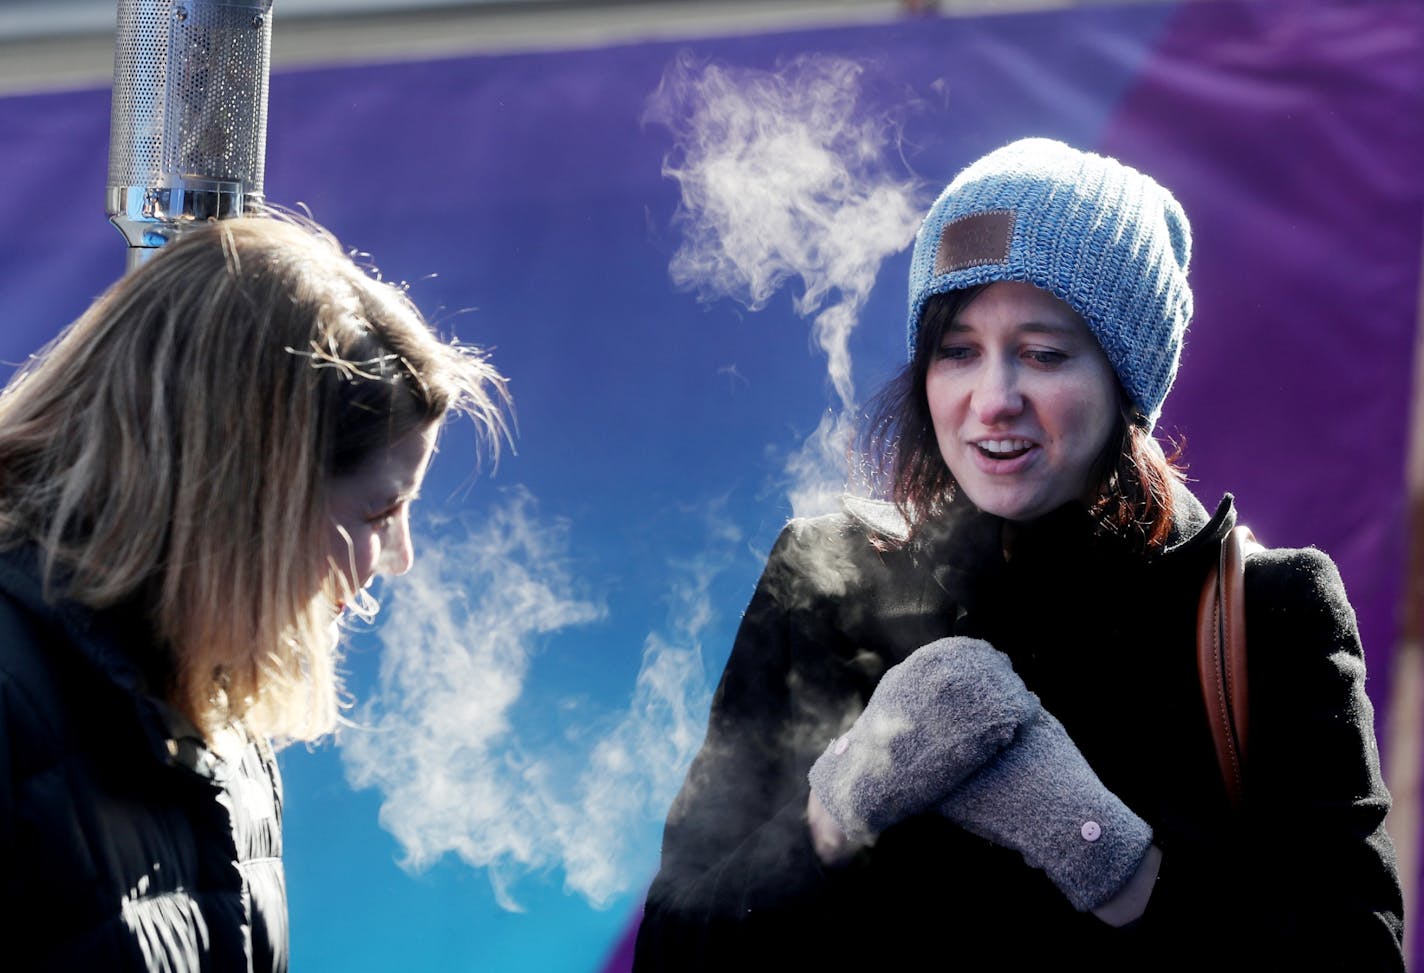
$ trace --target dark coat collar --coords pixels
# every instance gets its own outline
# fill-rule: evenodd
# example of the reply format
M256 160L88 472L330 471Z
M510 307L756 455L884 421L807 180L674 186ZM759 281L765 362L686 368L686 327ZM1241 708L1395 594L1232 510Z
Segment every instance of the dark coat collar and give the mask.
M85 662L120 689L135 693L149 692L149 679L139 661L126 653L121 647L146 628L137 610L121 608L97 611L68 599L46 597L42 580L41 556L35 545L23 545L0 553L0 592L7 596L32 617L61 627ZM52 587L63 589L63 577L58 577Z
M92 609L70 599L45 597L39 552L33 544L25 544L0 553L0 599L8 599L39 626L58 630L66 638L47 641L35 650L56 654L56 669L77 665L94 673L98 685L110 686L121 709L131 711L156 759L165 764L182 767L209 779L219 776L220 768L191 720L160 698L154 688L166 664L152 628L138 605L131 603L100 610ZM152 658L142 660L133 654L134 650L153 652ZM26 646L10 646L8 651L28 651Z
M952 507L940 520L924 525L911 541L907 524L892 503L847 495L841 500L845 515L869 534L885 539L893 547L908 546L917 558L923 557L934 564L976 562L982 565L1002 545L1003 521L967 505ZM1152 562L1195 557L1202 549L1217 547L1237 521L1232 494L1225 494L1212 515L1184 484L1173 483L1174 517L1165 548L1149 557ZM1084 506L1072 502L1025 527L1020 534L1021 550L1031 558L1035 552L1119 546L1112 539L1099 537Z
M1201 548L1219 545L1222 540L1236 524L1237 517L1233 496L1229 493L1223 495L1214 513L1208 516L1207 511L1194 494L1181 484L1174 484L1174 521L1162 556L1178 556Z

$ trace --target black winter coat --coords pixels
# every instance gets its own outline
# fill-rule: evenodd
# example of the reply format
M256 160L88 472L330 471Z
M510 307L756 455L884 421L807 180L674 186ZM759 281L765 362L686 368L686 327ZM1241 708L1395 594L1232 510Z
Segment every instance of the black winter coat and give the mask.
M1146 558L1095 534L1083 508L1068 506L1016 535L1011 561L1002 555L1002 521L975 512L922 532L918 541L881 552L870 542L885 511L860 502L841 515L791 523L777 542L743 621L712 707L707 737L668 816L660 871L650 890L636 947L636 972L770 969L871 970L1402 970L1402 904L1392 845L1382 827L1390 799L1382 782L1356 624L1335 565L1319 550L1266 550L1249 557L1246 578L1252 726L1247 806L1233 815L1216 761L1195 666L1195 612L1203 578L1235 516L1229 496L1212 518L1182 489L1174 534L1165 552ZM1164 863L1144 917L1116 929L1074 909L1040 871L931 812L896 824L842 870L822 870L812 849L805 817L808 767L862 710L882 673L922 645L952 633L984 638L1011 658L1020 676L1065 727L1102 781L1152 826Z
M46 604L41 596L34 551L22 549L0 554L0 861L0 967L18 971L140 971L239 973L287 970L287 897L281 859L281 787L271 750L262 739L249 743L240 761L227 762L209 750L189 721L145 690L162 676L152 637L137 612L92 612L72 603Z

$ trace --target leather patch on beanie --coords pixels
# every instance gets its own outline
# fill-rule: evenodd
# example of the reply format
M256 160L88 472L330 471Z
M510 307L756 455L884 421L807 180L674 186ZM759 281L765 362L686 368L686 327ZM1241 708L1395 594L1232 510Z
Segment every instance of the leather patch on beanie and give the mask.
M1012 210L993 210L965 215L947 223L942 230L933 272L935 276L970 267L1006 263L1009 257L1017 214Z

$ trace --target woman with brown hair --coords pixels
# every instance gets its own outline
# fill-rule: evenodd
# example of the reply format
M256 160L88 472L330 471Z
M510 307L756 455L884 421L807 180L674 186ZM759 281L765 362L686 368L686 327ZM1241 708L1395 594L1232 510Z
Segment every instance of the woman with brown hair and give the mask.
M847 500L844 513L790 524L774 546L712 705L707 737L667 818L661 870L648 895L634 969L1043 970L1065 965L1096 970L1403 970L1401 906L1359 638L1336 566L1318 550L1262 550L1249 557L1245 579L1253 734L1244 805L1234 808L1218 764L1196 665L1197 597L1237 516L1230 496L1208 515L1152 436L1192 312L1189 222L1176 200L1154 180L1118 162L1044 139L1024 139L991 153L960 172L929 211L917 237L910 271L909 363L870 411L867 452L888 483L888 501Z
M413 561L408 516L446 414L463 412L492 451L505 434L506 383L478 349L439 340L401 290L367 275L322 229L258 216L219 222L189 231L114 286L15 376L0 395L0 855L0 911L8 967L29 970L284 970L287 966L286 894L281 861L280 784L269 741L313 740L335 729L339 710L338 643L343 612L371 615L377 607L365 588L378 573L401 574Z

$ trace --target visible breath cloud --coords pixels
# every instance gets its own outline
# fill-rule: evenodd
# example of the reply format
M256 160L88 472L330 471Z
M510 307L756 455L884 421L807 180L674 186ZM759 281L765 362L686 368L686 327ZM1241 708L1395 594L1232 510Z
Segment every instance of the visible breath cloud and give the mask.
M674 571L670 626L645 638L640 669L626 711L592 714L590 731L563 739L521 729L516 705L535 671L543 642L561 632L569 639L606 615L598 599L577 585L567 568L567 527L540 515L529 493L517 490L474 532L445 528L440 539L425 539L415 569L389 586L381 619L382 661L378 685L338 738L352 786L378 788L382 795L380 822L401 843L404 866L417 870L450 853L487 872L502 907L519 910L514 885L524 874L553 867L564 870L566 887L598 906L645 881L656 852L632 845L641 823L660 820L703 732L708 694L698 638L711 613L706 586L717 569L707 557ZM603 647L600 652L638 651L634 646Z
M597 741L579 784L577 807L560 832L569 884L597 903L629 887L629 882L644 882L657 862L636 845L638 822L661 819L703 737L709 699L700 641L702 631L713 616L708 587L718 569L705 557L685 567L683 578L674 586L670 632L649 634L643 646L642 661L630 707L614 726Z
M352 785L380 789L382 825L397 838L410 869L450 855L487 871L501 905L518 910L516 883L530 872L562 869L566 887L599 906L646 881L657 861L645 838L662 817L703 735L710 692L702 656L702 637L714 616L710 585L746 545L740 533L713 516L703 551L668 567L668 622L631 645L598 643L607 593L589 589L568 570L568 527L541 515L528 492L516 491L475 530L443 529L438 540L424 539L416 569L389 585L380 627L383 655L378 683L339 740ZM845 446L856 404L848 342L883 260L910 242L920 214L914 187L888 160L894 132L884 116L860 104L860 65L840 59L804 56L771 73L705 64L684 56L671 66L649 104L647 118L667 126L674 138L664 171L681 186L681 203L673 219L682 239L669 268L675 283L707 299L732 298L755 310L791 282L796 313L809 318L837 400L811 436L785 460L793 512L799 515L832 509L843 487ZM578 724L560 736L522 725L520 702L549 644L588 636L590 651L614 657L640 652L640 665L625 705L578 713ZM727 381L745 380L729 365Z
M890 162L894 130L884 114L861 104L861 64L830 56L803 56L771 72L704 63L684 54L671 65L649 103L646 119L668 127L674 143L662 170L680 185L681 200L672 220L682 239L669 265L673 282L705 299L730 298L758 310L787 282L796 281L795 312L813 319L812 334L827 357L827 370L842 416L828 416L790 465L794 513L819 512L844 484L844 448L856 400L848 342L884 259L904 248L913 238L921 213L914 183Z

